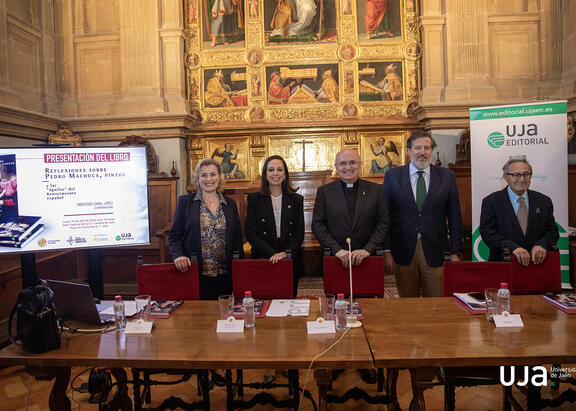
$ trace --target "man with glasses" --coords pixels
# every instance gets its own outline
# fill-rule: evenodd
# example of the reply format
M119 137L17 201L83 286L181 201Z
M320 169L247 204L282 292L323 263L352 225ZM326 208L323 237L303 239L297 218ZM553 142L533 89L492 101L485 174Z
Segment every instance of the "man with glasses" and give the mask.
M489 261L501 261L503 249L506 248L515 255L520 264L526 266L532 261L535 265L543 262L552 245L557 243L559 235L553 214L553 205L551 199L543 194L529 189L533 172L532 167L524 157L510 158L503 167L503 178L508 184L506 188L495 192L484 198L482 204L479 231L485 244L490 248Z
M431 165L433 149L437 146L429 133L422 131L411 134L406 143L411 162L403 166L391 169L385 175L383 187L390 214L390 228L384 258L387 272L395 274L400 297L438 297L443 295L443 269L444 253L449 251L452 261L459 261L462 247L462 223L459 199L455 177L451 170Z
M337 154L335 160L335 166L340 179L320 187L317 191L313 214L312 227L313 232L323 248L329 248L332 254L340 259L344 266L348 268L349 258L348 245L346 239L350 237L352 250L351 260L353 265L359 265L368 256L375 253L377 248L381 249L387 232L389 219L383 192L379 185L359 178L359 173L361 162L358 152L354 150L344 149Z
M312 231L323 248L329 248L332 255L338 257L344 267L348 267L350 255L348 248L347 238L351 239L351 259L352 265L360 265L365 258L376 253L376 249L382 249L388 228L389 218L385 199L381 186L373 182L359 179L361 160L357 151L345 149L336 154L335 161L335 166L340 179L318 188L313 212ZM376 383L377 379L375 369L359 369L363 381L370 384ZM339 373L335 371L333 378Z

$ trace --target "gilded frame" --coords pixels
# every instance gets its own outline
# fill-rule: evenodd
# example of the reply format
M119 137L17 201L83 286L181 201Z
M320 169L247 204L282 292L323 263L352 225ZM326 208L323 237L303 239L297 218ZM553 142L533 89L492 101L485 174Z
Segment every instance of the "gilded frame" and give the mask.
M213 137L205 139L205 143L204 158L212 158L221 163L223 177L225 181L235 182L250 181L252 176L249 138Z
M382 131L380 132L375 132L359 133L360 147L359 151L362 158L361 177L376 177L383 176L390 168L401 166L407 163L406 141L408 137L407 131Z

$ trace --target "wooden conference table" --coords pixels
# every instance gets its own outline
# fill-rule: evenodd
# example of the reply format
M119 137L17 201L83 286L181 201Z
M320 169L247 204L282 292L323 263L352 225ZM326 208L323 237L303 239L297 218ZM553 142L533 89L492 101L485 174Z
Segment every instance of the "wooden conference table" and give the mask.
M576 316L566 314L537 296L511 296L512 311L522 314L524 328L497 329L481 315L471 315L450 298L404 299L364 299L361 303L365 317L362 328L351 329L338 345L316 360L313 365L319 390L319 408L327 409L326 391L330 383L330 369L353 368L417 368L430 366L459 367L505 365L576 364ZM73 334L67 340L64 336L62 348L41 354L31 354L11 345L0 352L0 365L24 365L52 370L58 377L51 396L51 409L63 410L62 404L70 404L65 395L71 366L195 369L225 368L230 369L307 369L312 359L333 344L341 334L307 335L305 322L310 318L297 317L256 319L256 329L246 330L244 334L216 334L217 302L189 301L171 319L155 321L155 328L150 335L132 336L114 332L93 334ZM311 301L311 319L318 315L317 301ZM424 408L421 397L416 407Z

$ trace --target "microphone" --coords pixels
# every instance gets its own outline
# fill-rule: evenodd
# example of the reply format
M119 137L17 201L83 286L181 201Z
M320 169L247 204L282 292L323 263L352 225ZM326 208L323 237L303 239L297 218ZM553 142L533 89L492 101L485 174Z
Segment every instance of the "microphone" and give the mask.
M349 236L346 239L348 246L349 255L348 253L349 269L350 293L350 313L347 319L347 326L351 328L356 328L361 326L363 324L357 320L355 313L354 315L353 296L353 291L352 268L352 259L351 255L352 253L351 244L351 240Z

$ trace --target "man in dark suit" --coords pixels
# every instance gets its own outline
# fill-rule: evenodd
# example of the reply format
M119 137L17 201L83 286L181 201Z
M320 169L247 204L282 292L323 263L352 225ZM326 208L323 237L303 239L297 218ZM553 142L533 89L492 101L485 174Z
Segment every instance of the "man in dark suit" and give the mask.
M443 267L444 253L450 251L452 261L459 261L461 252L462 223L458 192L454 173L450 170L431 165L432 153L436 145L432 137L426 132L415 132L407 139L407 150L410 157L410 163L404 166L391 169L386 174L384 180L384 192L390 215L390 226L385 255L386 272L395 273L400 297L434 297L443 295Z
M357 150L344 149L337 154L335 160L335 166L340 179L320 187L317 191L313 214L312 227L313 232L323 248L329 248L332 255L337 256L345 267L349 266L349 256L347 237L351 239L351 259L352 265L359 265L367 257L375 253L377 248L382 248L387 231L389 218L386 204L381 186L375 183L359 179L361 160ZM375 383L377 379L375 371L371 369L358 370L366 383Z
M553 214L553 205L551 199L543 194L529 189L532 175L532 167L524 157L509 159L503 167L503 177L508 186L485 197L482 203L479 232L484 242L490 249L490 261L501 261L504 247L515 255L520 264L525 266L531 262L538 264L544 261L548 250L558 241L559 235Z
M313 214L312 227L313 232L323 248L329 248L332 254L339 258L344 266L348 268L349 254L346 238L351 238L351 260L353 265L359 265L368 256L375 253L377 248L382 248L388 227L388 211L381 187L375 183L359 179L361 160L356 150L345 149L336 154L335 165L340 179L319 188L317 192Z

